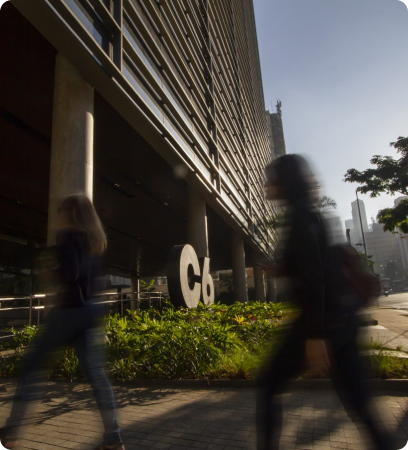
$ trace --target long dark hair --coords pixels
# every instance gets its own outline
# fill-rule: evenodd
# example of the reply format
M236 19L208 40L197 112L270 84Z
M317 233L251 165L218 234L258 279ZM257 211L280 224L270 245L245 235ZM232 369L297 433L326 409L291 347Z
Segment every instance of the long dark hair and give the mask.
M285 190L289 203L293 203L299 200L311 204L315 203L318 199L318 193L319 185L311 169L309 164L305 158L296 154L287 154L278 158L265 167L265 171L266 177L269 183L274 186L282 186Z
M86 239L89 252L94 255L99 255L103 254L107 246L107 238L101 222L90 199L84 195L80 194L78 195L72 195L67 197L63 200L59 209L67 214L69 225L84 232L86 235Z

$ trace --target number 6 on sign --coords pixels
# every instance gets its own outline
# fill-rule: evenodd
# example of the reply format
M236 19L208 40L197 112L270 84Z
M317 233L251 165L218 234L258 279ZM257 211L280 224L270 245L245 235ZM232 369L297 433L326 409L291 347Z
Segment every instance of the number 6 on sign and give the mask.
M174 246L170 252L167 265L167 272L168 286L170 297L174 305L191 308L198 306L200 299L207 305L214 303L214 286L212 278L209 271L209 266L210 262L209 258L201 258L200 263L194 249L191 245L186 244L181 246Z
M200 258L201 280L201 299L205 305L210 305L214 303L214 283L212 277L210 273L210 259L206 257Z

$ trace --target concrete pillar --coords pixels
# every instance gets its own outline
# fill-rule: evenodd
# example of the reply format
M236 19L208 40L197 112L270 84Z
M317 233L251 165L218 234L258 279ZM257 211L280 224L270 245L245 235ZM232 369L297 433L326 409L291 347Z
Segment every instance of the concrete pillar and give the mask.
M254 274L255 292L255 300L258 300L264 303L266 299L265 295L265 291L264 274L262 270L259 266L254 265L253 270Z
M247 302L248 300L248 295L246 275L245 258L244 244L243 240L236 235L235 232L232 232L232 257L233 275L234 297L234 301Z
M195 250L198 257L209 257L208 244L207 217L206 210L206 203L192 188L188 186L188 242Z
M138 293L140 292L140 288L139 277L135 276L131 278L131 291L132 293L136 292ZM137 306L137 302L139 295L132 294L131 297L131 309L132 311L136 310Z
M53 245L55 241L55 231L58 205L62 199L69 195L81 193L87 195L92 201L93 175L93 148L94 126L94 90L84 79L74 66L59 53L56 60L52 132L49 203L48 220L48 245Z
M267 280L268 301L271 302L276 303L276 292L275 279L271 277L268 277Z

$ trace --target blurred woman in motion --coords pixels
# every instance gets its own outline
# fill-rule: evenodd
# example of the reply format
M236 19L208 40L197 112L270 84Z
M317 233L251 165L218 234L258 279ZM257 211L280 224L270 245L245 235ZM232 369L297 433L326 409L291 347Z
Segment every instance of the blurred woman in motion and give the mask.
M308 368L319 377L331 376L335 370L337 376L331 379L349 415L354 411L364 425L373 441L371 448L377 450L397 450L394 441L369 403L371 398L366 385L356 343L358 324L356 313L360 306L359 300L341 272L341 264L333 256L332 248L328 242L326 224L316 207L318 197L318 184L306 160L299 155L289 154L278 158L266 167L265 199L280 203L285 209L283 247L275 259L276 266L271 266L266 269L267 276L289 276L292 290L292 299L301 312L277 352L264 361L258 375L257 412L257 450L278 450L282 425L282 409L280 395L284 390L287 381L302 374Z
M59 224L56 237L56 246L47 250L54 254L47 256L48 277L59 286L55 304L47 315L44 325L24 357L10 415L0 435L1 442L7 449L16 447L20 427L23 423L28 405L36 392L35 379L39 372L45 368L53 350L68 344L73 345L84 375L90 384L103 421L104 429L103 444L95 450L104 450L109 449L124 450L117 420L114 394L104 369L105 365L103 334L99 323L102 318L101 307L90 302L93 293L100 288L97 283L101 270L100 256L104 253L107 245L106 236L98 216L90 200L85 195L75 195L65 198L59 209Z

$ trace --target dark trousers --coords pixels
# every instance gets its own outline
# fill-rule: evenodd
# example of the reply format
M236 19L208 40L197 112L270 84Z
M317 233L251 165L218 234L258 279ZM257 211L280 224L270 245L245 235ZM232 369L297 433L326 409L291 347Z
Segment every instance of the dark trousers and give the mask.
M95 305L87 304L78 308L62 309L52 309L48 315L45 323L34 340L32 346L24 356L10 415L6 423L7 434L17 435L20 426L24 420L28 405L38 394L38 383L40 371L48 368L48 363L52 350L72 343L84 374L91 387L102 418L105 430L104 437L104 443L108 445L121 441L120 432L117 419L115 401L113 391L105 372L105 362L103 335L101 328L97 326L97 321L100 314L100 307Z
M349 415L356 414L371 436L373 443L372 448L376 450L396 450L397 446L379 418L373 405L369 405L371 398L369 389L364 380L364 371L356 343L356 338L358 327L358 320L353 313L340 318L335 318L328 321L326 341L331 363L331 373L334 386L345 408ZM278 450L282 426L282 407L280 395L284 392L286 383L291 379L302 374L305 369L305 339L304 322L302 316L294 325L276 355L264 361L257 380L257 450Z

